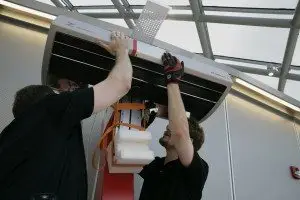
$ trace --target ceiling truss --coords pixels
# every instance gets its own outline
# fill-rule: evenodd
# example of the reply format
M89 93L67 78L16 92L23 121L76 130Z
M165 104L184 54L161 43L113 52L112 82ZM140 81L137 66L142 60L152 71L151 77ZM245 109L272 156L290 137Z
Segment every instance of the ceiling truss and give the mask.
M214 60L215 59L237 62L237 64L226 64L242 72L268 76L267 66L274 65L279 67L279 72L274 74L274 76L279 78L278 91L284 91L285 86L287 79L300 81L300 74L291 74L289 69L300 70L300 66L291 65L299 33L300 25L300 0L298 3L296 9L251 8L234 7L212 6L203 6L201 0L190 0L190 5L183 6L175 5L171 6L173 10L191 10L193 14L168 14L167 19L172 20L195 21L196 27L203 52L203 56ZM289 34L284 55L283 62L279 63L270 62L231 57L220 55L214 55L213 52L210 41L209 33L207 27L207 23L216 23L242 25L287 28L289 29ZM111 18L124 19L129 28L133 29L140 14L133 11L143 9L144 5L130 5L127 0L111 0L114 5L73 6L69 0L51 0L55 5L55 6L73 11L79 12L86 15L97 18ZM262 14L289 15L293 15L292 20L279 18L246 17L226 16L207 14L205 12L220 12ZM105 12L86 12L92 9L117 9L118 12L113 12L109 13ZM262 67L246 67L244 64L252 64L259 65ZM240 66L238 63L244 63Z

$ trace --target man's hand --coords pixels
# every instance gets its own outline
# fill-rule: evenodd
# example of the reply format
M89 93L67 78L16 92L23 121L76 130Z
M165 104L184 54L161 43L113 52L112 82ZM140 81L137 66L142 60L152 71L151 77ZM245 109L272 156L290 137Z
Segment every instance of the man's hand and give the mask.
M124 33L120 32L112 32L111 37L111 42L108 44L106 44L99 40L97 41L100 46L101 46L113 55L117 55L115 54L117 53L128 50L128 41L129 37L124 35Z
M184 63L179 61L175 56L173 56L169 53L164 53L162 57L162 61L164 66L164 70L166 81L167 84L172 83L178 83L181 79L184 74Z

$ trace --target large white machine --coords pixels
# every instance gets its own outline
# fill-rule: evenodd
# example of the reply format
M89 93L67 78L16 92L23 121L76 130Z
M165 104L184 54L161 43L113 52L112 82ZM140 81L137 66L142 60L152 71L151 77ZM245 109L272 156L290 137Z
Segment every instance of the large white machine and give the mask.
M42 71L42 83L56 87L54 86L58 78L67 78L78 83L89 84L93 85L105 79L115 62L115 58L100 46L96 44L96 40L100 39L106 42L110 42L110 31L76 20L64 16L60 16L52 23L48 36L44 56ZM185 74L180 85L182 97L187 111L201 122L212 114L218 107L224 99L230 89L232 84L232 80L229 74L222 70L188 57L173 54L185 63ZM161 61L161 57L165 50L139 41L132 40L131 44L131 59L133 66L133 86L140 88L138 96L144 99L151 100L162 105L167 105L167 96L163 73L163 69Z

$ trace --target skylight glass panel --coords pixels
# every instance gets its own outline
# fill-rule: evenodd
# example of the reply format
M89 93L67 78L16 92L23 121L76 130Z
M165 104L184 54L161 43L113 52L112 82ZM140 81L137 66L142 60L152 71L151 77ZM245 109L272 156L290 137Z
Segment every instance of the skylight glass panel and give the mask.
M212 47L214 54L219 55L249 59L266 61L271 62L276 62L281 63L283 59L285 49L288 36L289 29L250 26L234 25L222 24L208 23L208 28L211 41Z
M291 74L296 74L300 75L300 68L299 66L299 70L292 69L288 72Z
M181 21L165 20L162 24L162 25L156 37L156 39L158 39L173 45L189 51L198 53L203 51L202 50L197 31L196 27L194 22Z
M192 11L190 10L179 10L175 9L177 10L173 9L175 10L171 10L167 13L170 14L188 14L192 15ZM136 13L141 13L143 9L134 9L132 10Z
M167 5L190 5L189 2L189 0L156 0L157 2ZM147 1L148 0L126 0L130 3L128 4L135 5L145 5Z
M254 74L246 73L244 73L251 77L271 87L277 90L279 81L279 78L275 77L266 76Z
M51 0L35 0L37 1L48 4L52 6L55 6L52 2Z
M80 13L85 13L83 14L88 13L119 13L117 9L78 9L79 14Z
M300 101L300 94L299 90L300 86L300 82L299 81L291 80L287 80L286 85L284 91L284 93Z
M292 61L292 65L300 65L300 44L299 35L298 38L295 49Z
M84 6L99 5L113 5L112 1L110 0L70 0L71 3L75 6Z
M98 19L115 25L121 26L127 28L128 28L127 24L126 23L123 19L110 19L104 18L100 18Z
M203 5L208 6L217 6L236 7L246 7L265 8L288 8L295 9L295 8L297 4L297 0L202 0Z

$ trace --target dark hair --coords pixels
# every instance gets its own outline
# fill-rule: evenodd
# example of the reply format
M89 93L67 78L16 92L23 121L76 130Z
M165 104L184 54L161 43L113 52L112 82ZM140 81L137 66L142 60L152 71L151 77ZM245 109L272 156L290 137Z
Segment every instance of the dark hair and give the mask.
M54 94L54 92L50 87L43 85L31 85L23 88L18 91L17 91L13 105L13 109L12 110L14 117L17 117L29 107L36 103L40 100L46 96L50 94Z
M205 137L203 129L199 124L197 120L192 117L188 118L189 129L190 137L191 137L193 141L192 141L194 148L195 151L198 151L204 143Z

